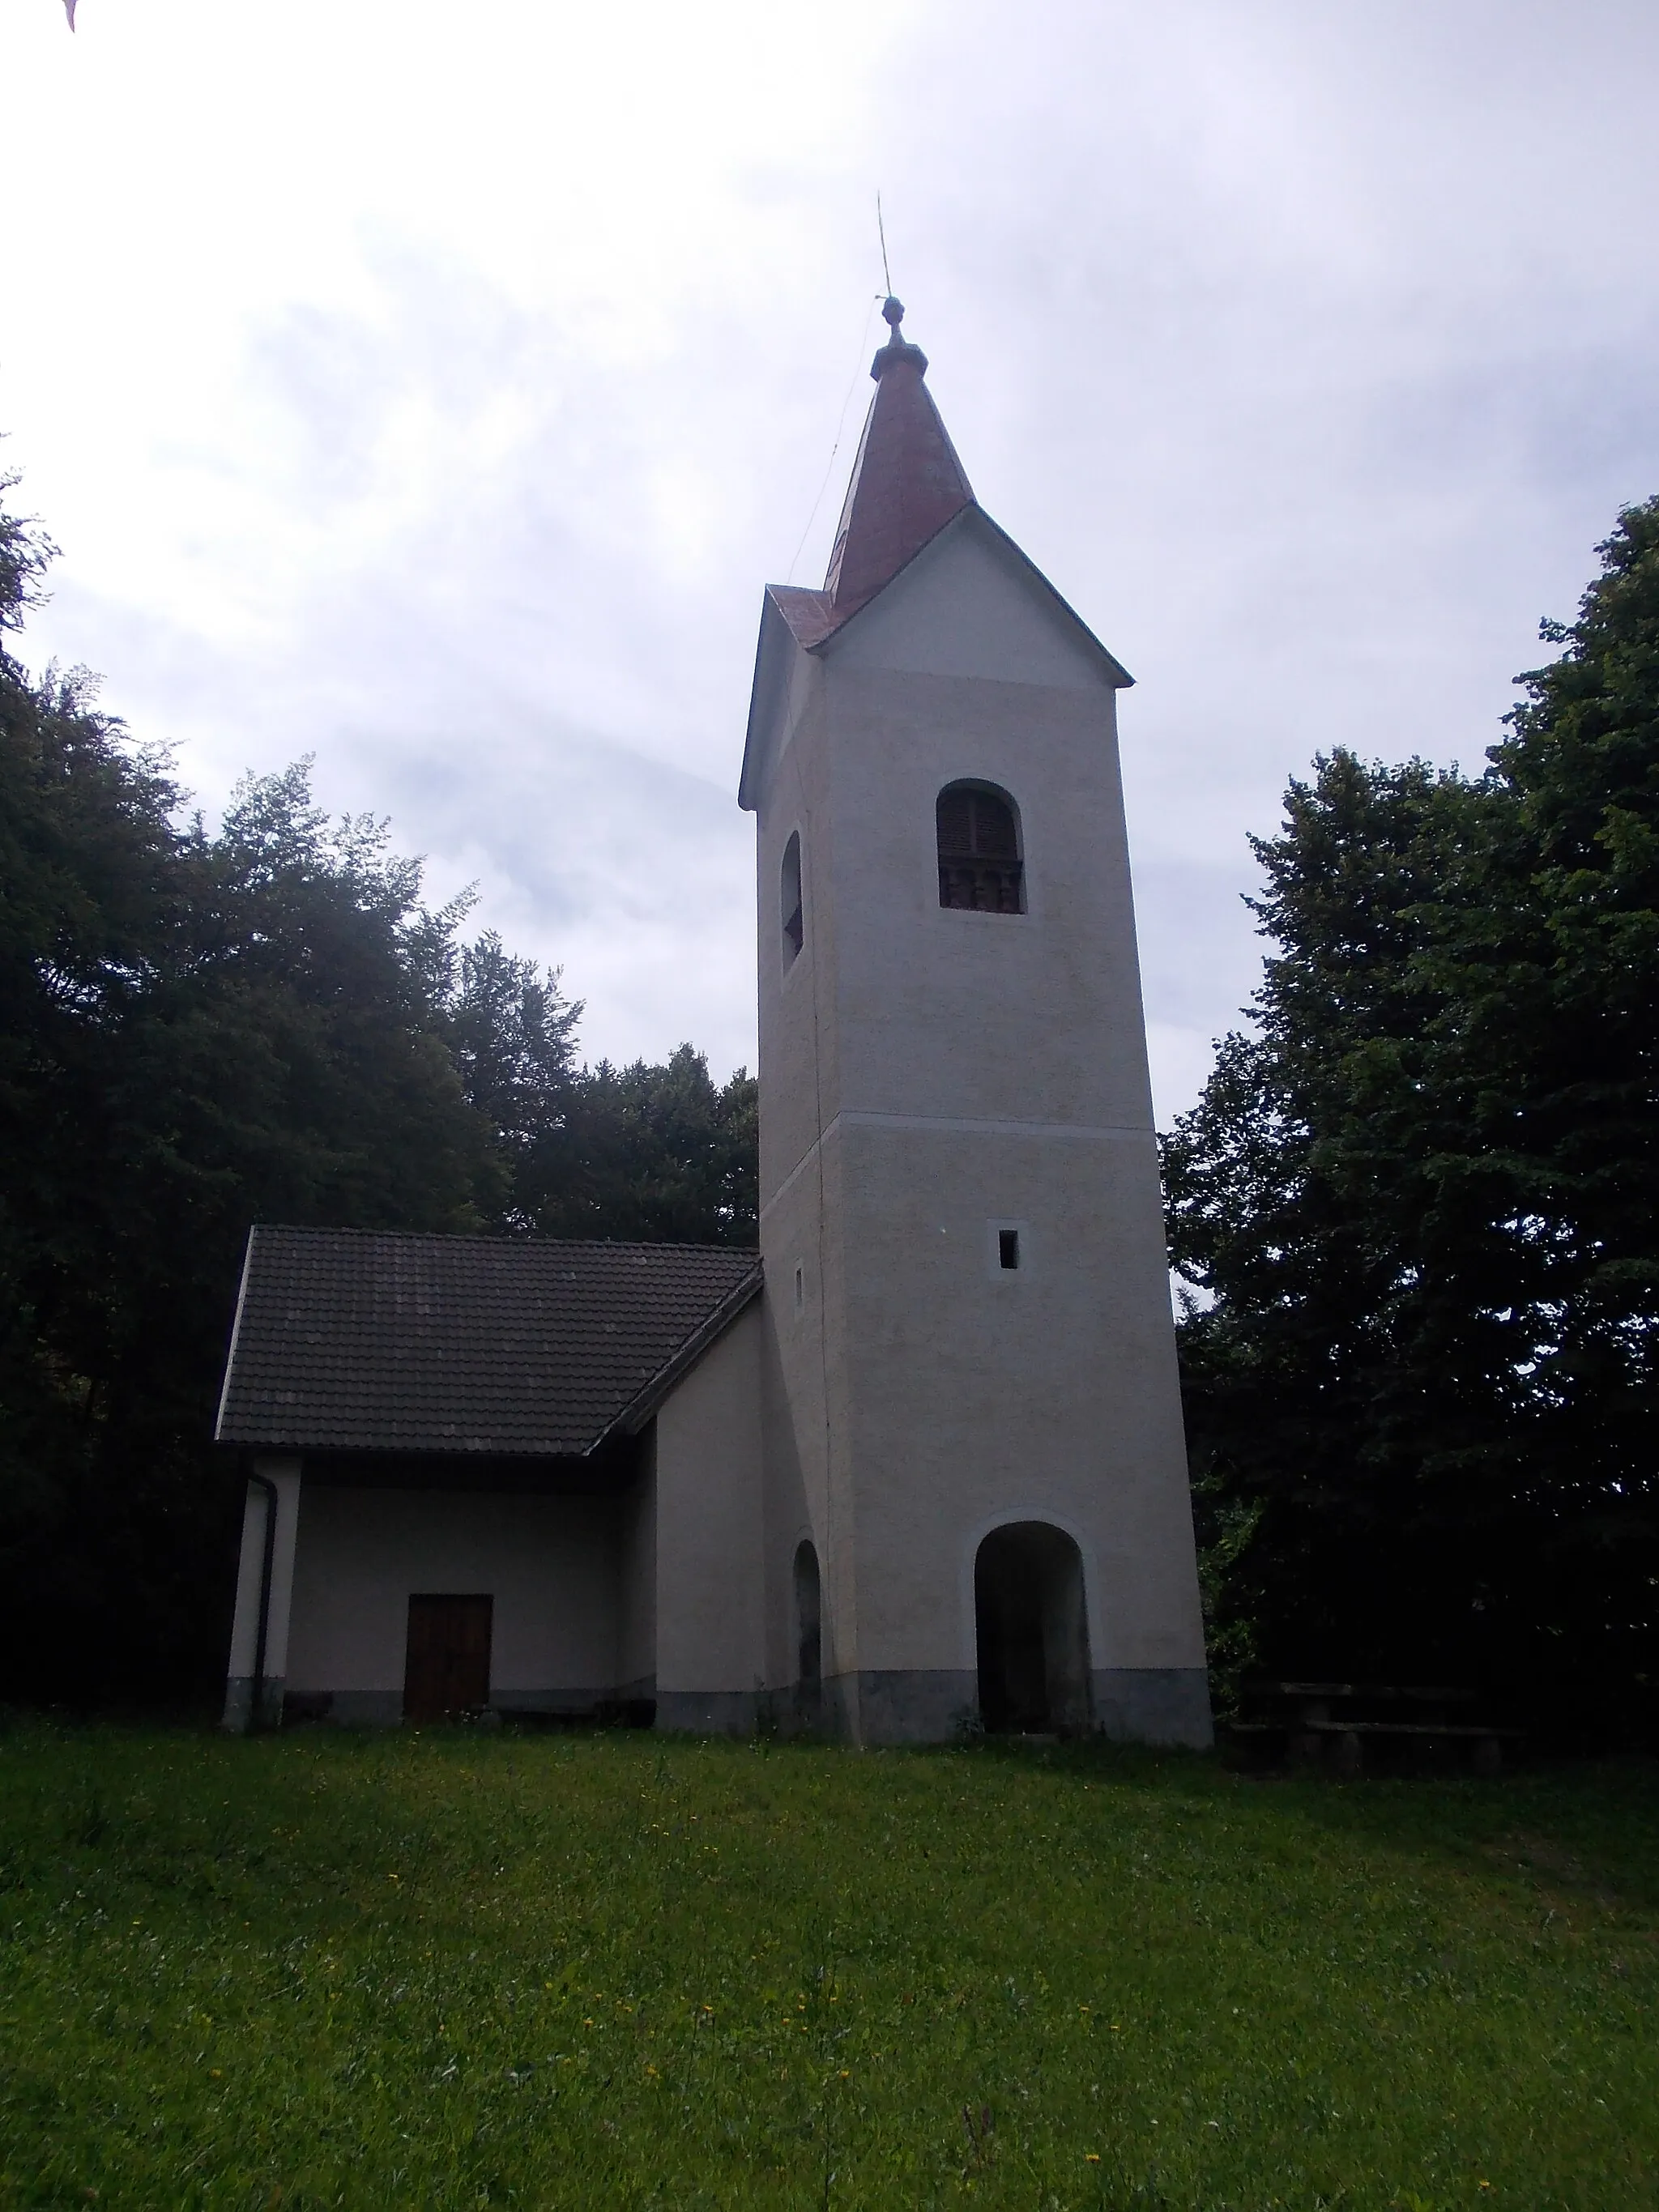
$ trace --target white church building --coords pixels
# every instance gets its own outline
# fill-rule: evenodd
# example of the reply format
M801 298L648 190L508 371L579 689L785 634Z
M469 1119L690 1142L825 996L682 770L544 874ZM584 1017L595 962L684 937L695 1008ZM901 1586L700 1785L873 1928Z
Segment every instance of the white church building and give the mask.
M941 1741L979 1728L1206 1745L1211 1726L1116 741L1115 696L1130 678L973 495L890 300L872 399L823 590L770 587L763 604L739 803L757 817L760 1251L260 1227L251 1234L216 1432L248 1477L225 1720L233 1728L297 1715L388 1723L480 1710L635 1720L678 1731L807 1727L860 1744Z

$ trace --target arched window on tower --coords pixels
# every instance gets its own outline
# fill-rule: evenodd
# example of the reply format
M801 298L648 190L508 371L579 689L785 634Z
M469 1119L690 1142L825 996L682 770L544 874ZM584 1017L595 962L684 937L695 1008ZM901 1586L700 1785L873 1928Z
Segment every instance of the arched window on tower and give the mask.
M792 832L785 848L781 873L781 904L783 949L783 966L787 969L800 952L804 943L804 927L800 838L798 831Z
M960 782L946 787L939 795L936 810L939 900L944 908L1018 915L1024 911L1022 854L1017 812L1010 795L986 784Z

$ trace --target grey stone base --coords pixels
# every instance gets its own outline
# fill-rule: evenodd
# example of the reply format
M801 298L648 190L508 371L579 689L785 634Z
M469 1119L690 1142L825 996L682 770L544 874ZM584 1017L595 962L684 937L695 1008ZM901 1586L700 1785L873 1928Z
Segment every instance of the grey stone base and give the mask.
M492 1689L489 1702L492 1708L507 1715L515 1712L575 1717L597 1714L603 1709L608 1711L638 1694L629 1686L582 1686L517 1689Z
M393 1727L404 1724L404 1698L402 1690L294 1691L284 1696L284 1684L267 1680L264 1726L324 1721L343 1726ZM596 1689L591 1686L507 1689L492 1692L489 1713L483 1717L522 1714L573 1720L586 1716L605 1721L650 1700L653 1686L648 1679L641 1684ZM245 1732L252 1723L252 1681L238 1678L228 1681L223 1726L233 1732Z
M820 1737L827 1733L826 1686L821 1680L816 1679L769 1693L770 1722L779 1734L787 1736Z
M867 1670L830 1678L825 1683L826 1731L862 1746L947 1742L975 1730L978 1714L977 1677L972 1670Z
M826 1678L808 1711L798 1686L778 1692L659 1692L648 1677L613 1690L553 1688L503 1690L491 1694L495 1711L606 1717L655 1697L655 1728L665 1732L745 1736L763 1724L790 1732L804 1729L860 1746L947 1742L975 1731L978 1723L977 1678L972 1670L867 1670ZM1208 1749L1214 1741L1206 1676L1203 1668L1114 1668L1092 1673L1093 1727L1112 1741ZM340 1691L294 1694L295 1715L350 1726L398 1726L403 1720L402 1691ZM252 1678L229 1679L222 1726L243 1734L255 1725ZM284 1683L268 1677L257 1726L276 1726L282 1718Z
M330 1698L326 1717L335 1723L348 1726L376 1727L398 1726L403 1722L403 1696L401 1691L336 1690Z
M1206 1671L1202 1668L1119 1668L1095 1670L1091 1678L1096 1729L1113 1741L1207 1749L1214 1743Z
M259 1711L255 1711L255 1684L253 1677L231 1677L227 1679L225 1704L220 1726L228 1733L243 1734L257 1728L276 1727L280 1724L285 1686L282 1678L265 1677Z
M828 1679L823 1686L824 1732L842 1740L867 1746L951 1741L976 1731L979 1724L978 1677L972 1670L868 1670ZM1115 1741L1208 1749L1213 1740L1206 1674L1204 1669L1121 1668L1097 1670L1091 1674L1092 1729Z
M755 1733L768 1702L759 1692L677 1692L657 1689L655 1698L656 1709L655 1729L665 1732L743 1736Z

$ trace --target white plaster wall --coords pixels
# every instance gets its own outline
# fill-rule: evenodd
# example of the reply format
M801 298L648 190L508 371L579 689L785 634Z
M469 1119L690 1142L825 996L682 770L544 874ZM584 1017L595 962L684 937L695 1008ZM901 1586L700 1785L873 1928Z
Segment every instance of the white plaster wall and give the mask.
M675 1389L656 1415L656 1674L658 1695L753 1694L764 1674L762 1450L763 1327L759 1302L750 1303Z
M794 1548L804 1534L811 1536L820 1563L824 1672L850 1671L858 1665L857 1522L850 1504L851 1425L848 1417L843 1253L845 1211L838 1124L763 1211L761 1234L766 1267L763 1413L767 1508L764 1575L769 1608L769 1681L779 1686L792 1681L796 1656L788 1632ZM800 1267L802 1304L794 1306L794 1274Z
M795 718L788 744L772 767L757 841L757 952L760 977L759 1051L762 1087L772 1105L761 1127L761 1190L763 1202L798 1167L817 1138L823 1101L834 1091L836 1059L833 1002L836 916L830 892L835 846L827 751L823 744L823 671L810 656L797 652L798 678L791 693ZM804 941L802 950L785 968L781 905L781 870L788 838L798 831L801 839Z
M401 1692L405 1672L408 1597L419 1592L494 1596L491 1700L567 1691L611 1692L618 1681L618 1506L608 1498L414 1490L334 1488L311 1484L302 1493L287 1668L289 1691Z
M858 1664L867 1670L972 1667L974 1624L959 1571L965 1532L1033 1508L1085 1536L1098 1574L1091 1598L1091 1657L1095 1667L1197 1667L1204 1663L1183 1444L1152 1140L872 1129L854 1125L842 1137L846 1156L848 1401L859 1559ZM1022 1267L1006 1273L995 1265L994 1224L1019 1222Z
M1093 645L1022 557L982 515L969 510L924 549L893 586L882 592L839 634L823 657L830 665L877 667L1096 693L1110 686L1111 678Z
M647 1440L645 1474L637 1486L622 1501L619 1558L620 1613L618 1680L621 1686L641 1686L654 1681L656 1643L656 1492L654 1432Z
M836 1024L841 1057L836 1109L1150 1128L1152 1110L1110 696L933 677L882 677L854 671L834 689L831 727L837 830L830 899L838 918ZM934 804L944 785L967 777L1006 789L1020 811L1028 910L1019 916L965 913L939 906Z
M787 1284L781 1299L763 1293L762 1304L762 1390L763 1507L763 1621L764 1682L769 1688L787 1688L793 1680L799 1649L793 1623L793 1564L795 1547L804 1537L812 1541L822 1562L825 1554L823 1461L811 1437L797 1436L796 1411L810 1418L815 1395L808 1389L801 1356L803 1331L814 1328L805 1312L794 1313L792 1287ZM824 1650L830 1650L830 1632L825 1624Z
M852 1622L850 1558L836 1559L830 1498L826 1300L830 1294L821 1235L825 1224L823 1149L814 1144L799 1171L761 1212L761 1238L766 1283L762 1300L763 1580L764 1668L768 1686L785 1686L793 1678L793 1658L787 1625L793 1548L803 1534L811 1534L818 1553L823 1579L823 1656L829 1667L838 1620Z
M830 900L836 922L836 1024L843 1061L836 1108L1146 1128L1152 1122L1112 688L1073 642L1069 621L1036 605L1026 575L969 532L947 532L827 650L824 720L835 835ZM1006 789L1020 811L1028 911L1018 917L958 913L939 906L934 802L944 785L967 777ZM1004 660L1013 670L1045 666L1043 681L976 672ZM1034 629L1050 641L1046 661L1032 647Z

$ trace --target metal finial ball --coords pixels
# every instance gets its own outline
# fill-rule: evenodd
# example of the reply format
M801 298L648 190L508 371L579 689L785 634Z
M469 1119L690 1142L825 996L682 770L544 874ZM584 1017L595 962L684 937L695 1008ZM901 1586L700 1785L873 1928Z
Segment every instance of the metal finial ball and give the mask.
M885 299L882 311L884 318L896 333L905 313L904 306L897 298L890 295Z

